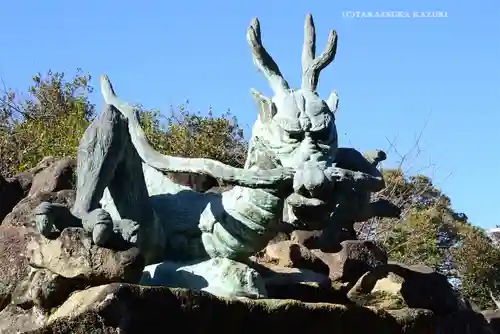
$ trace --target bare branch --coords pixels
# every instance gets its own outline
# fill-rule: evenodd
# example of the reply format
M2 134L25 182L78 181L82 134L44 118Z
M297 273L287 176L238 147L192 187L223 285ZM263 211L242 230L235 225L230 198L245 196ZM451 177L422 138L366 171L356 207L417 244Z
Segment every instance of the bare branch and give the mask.
M400 192L400 187L394 183L388 182L386 188L379 193L373 194L373 198L382 198L389 199L398 206L403 208L400 219L389 219L376 217L359 224L359 230L362 231L363 238L368 239L375 239L380 241L386 243L392 229L397 225L405 221L415 207L413 199L422 195L427 191L433 188L432 186L424 187L417 193L413 193L414 190L410 189ZM412 146L405 153L401 153L396 147L397 136L392 140L385 137L389 145L388 152L394 153L399 159L394 169L399 170L403 175L407 175L411 173L419 174L425 170L436 167L430 160L428 165L417 168L414 165L415 160L424 152L421 147L424 132L428 123L427 118L422 128L416 136Z
M247 31L247 40L251 48L253 60L256 66L266 77L268 79L269 83L275 94L289 89L289 86L281 73L277 64L268 53L262 44L260 28L260 24L257 18L254 18L250 26Z
M22 116L27 119L31 119L31 116L23 111L21 107L21 106L18 105L10 101L9 101L8 97L9 93L9 89L7 89L7 87L3 78L0 78L0 82L2 83L3 89L2 94L3 92L3 96L0 100L1 107L8 108L16 112Z
M311 14L308 14L305 22L305 33L302 57L302 65L303 69L302 80L302 89L316 90L320 72L334 60L337 48L337 34L335 30L331 30L329 35L327 44L324 52L317 58L315 58L316 40L314 23Z

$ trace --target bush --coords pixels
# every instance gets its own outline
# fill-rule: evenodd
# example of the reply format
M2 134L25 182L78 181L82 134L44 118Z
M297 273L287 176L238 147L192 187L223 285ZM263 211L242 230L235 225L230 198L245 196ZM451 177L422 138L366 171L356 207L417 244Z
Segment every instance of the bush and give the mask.
M452 284L466 297L482 308L487 308L495 306L489 292L493 285L491 282L500 282L500 249L495 246L484 230L477 228L470 224L466 215L456 212L452 209L450 199L432 184L432 180L428 177L421 175L407 176L399 169L383 170L387 186L378 196L389 199L403 207L403 214L401 219L374 219L364 224L361 228L361 236L365 238L379 241L387 250L390 259L408 264L424 264L447 276Z
M163 117L160 111L141 111L140 116L142 125L150 142L158 151L175 156L209 158L217 160L229 165L242 168L245 162L247 149L247 144L245 140L243 131L236 118L228 112L219 117L214 117L211 108L206 116L199 113L188 111L187 104L179 106L177 112L172 106L170 117Z
M89 101L89 94L94 90L90 85L91 76L82 74L82 70L78 70L75 76L66 81L64 73L48 71L45 75L37 74L32 78L33 84L29 87L27 95L18 97L13 91L5 91L0 99L0 173L5 176L34 167L44 156L65 157L75 157L79 141L88 126L95 116L95 106ZM185 104L176 109L172 108L170 117L165 117L159 110L145 110L138 105L141 122L148 138L156 149L163 153L178 156L212 158L237 167L243 167L246 156L246 143L243 136L243 130L229 112L215 118L210 110L207 116L188 111Z
M67 157L75 157L78 141L94 116L95 108L89 101L88 94L92 92L92 88L89 84L90 75L82 75L79 69L77 74L71 81L65 81L63 73L49 71L46 75L37 74L33 78L33 85L29 87L28 96L23 99L19 98L12 91L4 92L4 96L0 99L1 106L0 143L0 172L7 175L34 167L44 156Z

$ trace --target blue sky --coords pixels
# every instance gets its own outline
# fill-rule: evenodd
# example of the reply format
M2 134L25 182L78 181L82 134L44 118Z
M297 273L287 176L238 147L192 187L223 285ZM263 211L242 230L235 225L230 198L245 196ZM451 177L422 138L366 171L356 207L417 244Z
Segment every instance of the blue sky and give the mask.
M33 74L51 69L73 74L78 67L94 75L93 84L97 86L99 73L109 75L119 95L131 102L165 110L188 99L192 108L206 111L210 105L217 114L230 110L242 124L251 125L256 118L256 111L249 91L252 86L269 95L270 90L262 75L255 70L245 36L250 20L256 16L260 19L264 44L277 62L291 86L300 86L300 60L305 14L312 13L316 24L318 53L323 50L329 29L338 30L339 43L336 61L321 74L318 91L325 99L333 88L339 91L340 105L337 121L342 146L353 146L363 151L379 148L388 150L389 158L385 166L395 164L399 157L390 147L393 142L400 154L409 153L422 130L419 155L413 151L405 167L428 174L451 197L454 208L467 214L473 223L488 228L500 223L499 169L500 159L500 3L494 0L466 1L449 0L311 1L260 0L246 1L115 1L88 0L83 2L18 0L4 2L0 21L4 46L0 55L0 75L9 86L24 92ZM387 11L445 11L447 18L349 18L342 14L347 11L378 12ZM98 89L92 99L101 105Z

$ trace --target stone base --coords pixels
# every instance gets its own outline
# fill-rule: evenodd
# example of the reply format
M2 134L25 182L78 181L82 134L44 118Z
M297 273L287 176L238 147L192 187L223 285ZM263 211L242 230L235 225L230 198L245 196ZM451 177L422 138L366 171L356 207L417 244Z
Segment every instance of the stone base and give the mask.
M425 310L402 310L389 312L360 307L321 303L306 303L290 300L231 300L218 298L207 293L181 289L173 289L123 284L111 284L92 288L73 294L49 319L42 333L88 333L102 330L107 333L163 333L180 330L184 333L228 333L238 331L246 333L269 333L284 332L295 333L299 330L311 333L363 334L368 333L433 333L433 313Z

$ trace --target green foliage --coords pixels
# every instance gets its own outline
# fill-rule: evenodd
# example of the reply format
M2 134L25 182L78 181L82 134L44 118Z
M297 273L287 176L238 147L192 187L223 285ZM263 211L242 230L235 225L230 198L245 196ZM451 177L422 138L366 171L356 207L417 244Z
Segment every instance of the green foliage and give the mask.
M75 76L66 81L64 73L48 71L45 75L38 74L33 77L27 96L18 96L12 91L5 91L0 98L0 174L8 175L34 167L45 156L64 157L75 157L79 141L87 127L95 116L95 106L89 101L89 94L94 90L90 85L90 75L83 75L79 69ZM142 125L149 140L156 149L165 154L188 157L199 157L215 159L234 166L243 167L246 156L246 143L243 136L243 131L236 118L227 113L215 118L210 110L207 116L187 110L186 105L182 105L176 110L172 108L170 116L166 117L158 110L144 110L141 106L137 106Z
M406 177L401 170L383 170L387 186L378 196L387 198L403 207L403 214L401 219L375 219L364 226L365 237L378 240L388 251L390 259L408 264L425 264L447 276L454 282L459 282L460 289L464 296L475 302L479 306L485 308L492 306L492 301L489 295L490 282L500 280L500 251L492 242L485 231L471 225L465 215L456 212L452 209L450 199L434 186L431 179L422 175Z
M451 255L458 271L462 273L461 278L461 291L473 301L484 308L496 307L490 297L490 288L494 288L493 282L500 282L500 250L494 246L484 230L470 225L463 225L460 234L460 239L458 245L451 249Z
M174 156L208 158L214 159L236 167L243 167L246 158L247 144L244 138L243 130L235 117L228 112L219 117L214 117L211 109L206 116L199 113L195 113L188 110L187 105L180 105L178 113L172 108L170 117L163 117L159 111L141 111L140 116L141 122L147 136L153 146L160 152Z
M34 166L45 156L66 157L74 157L79 140L95 113L94 105L89 102L88 94L92 92L92 88L89 84L90 75L82 75L79 69L76 75L67 82L63 73L49 71L46 75L37 74L32 79L33 83L28 90L28 97L18 98L13 91L5 92L1 100L0 118L2 122L0 126L0 150L2 158L0 162L0 173L7 174L25 170Z
M397 261L412 264L425 263L430 266L437 268L445 259L444 249L439 246L439 232L441 221L439 213L432 209L427 210L413 210L405 217L405 221L401 222L392 232L385 242L385 246L389 253L391 258Z

